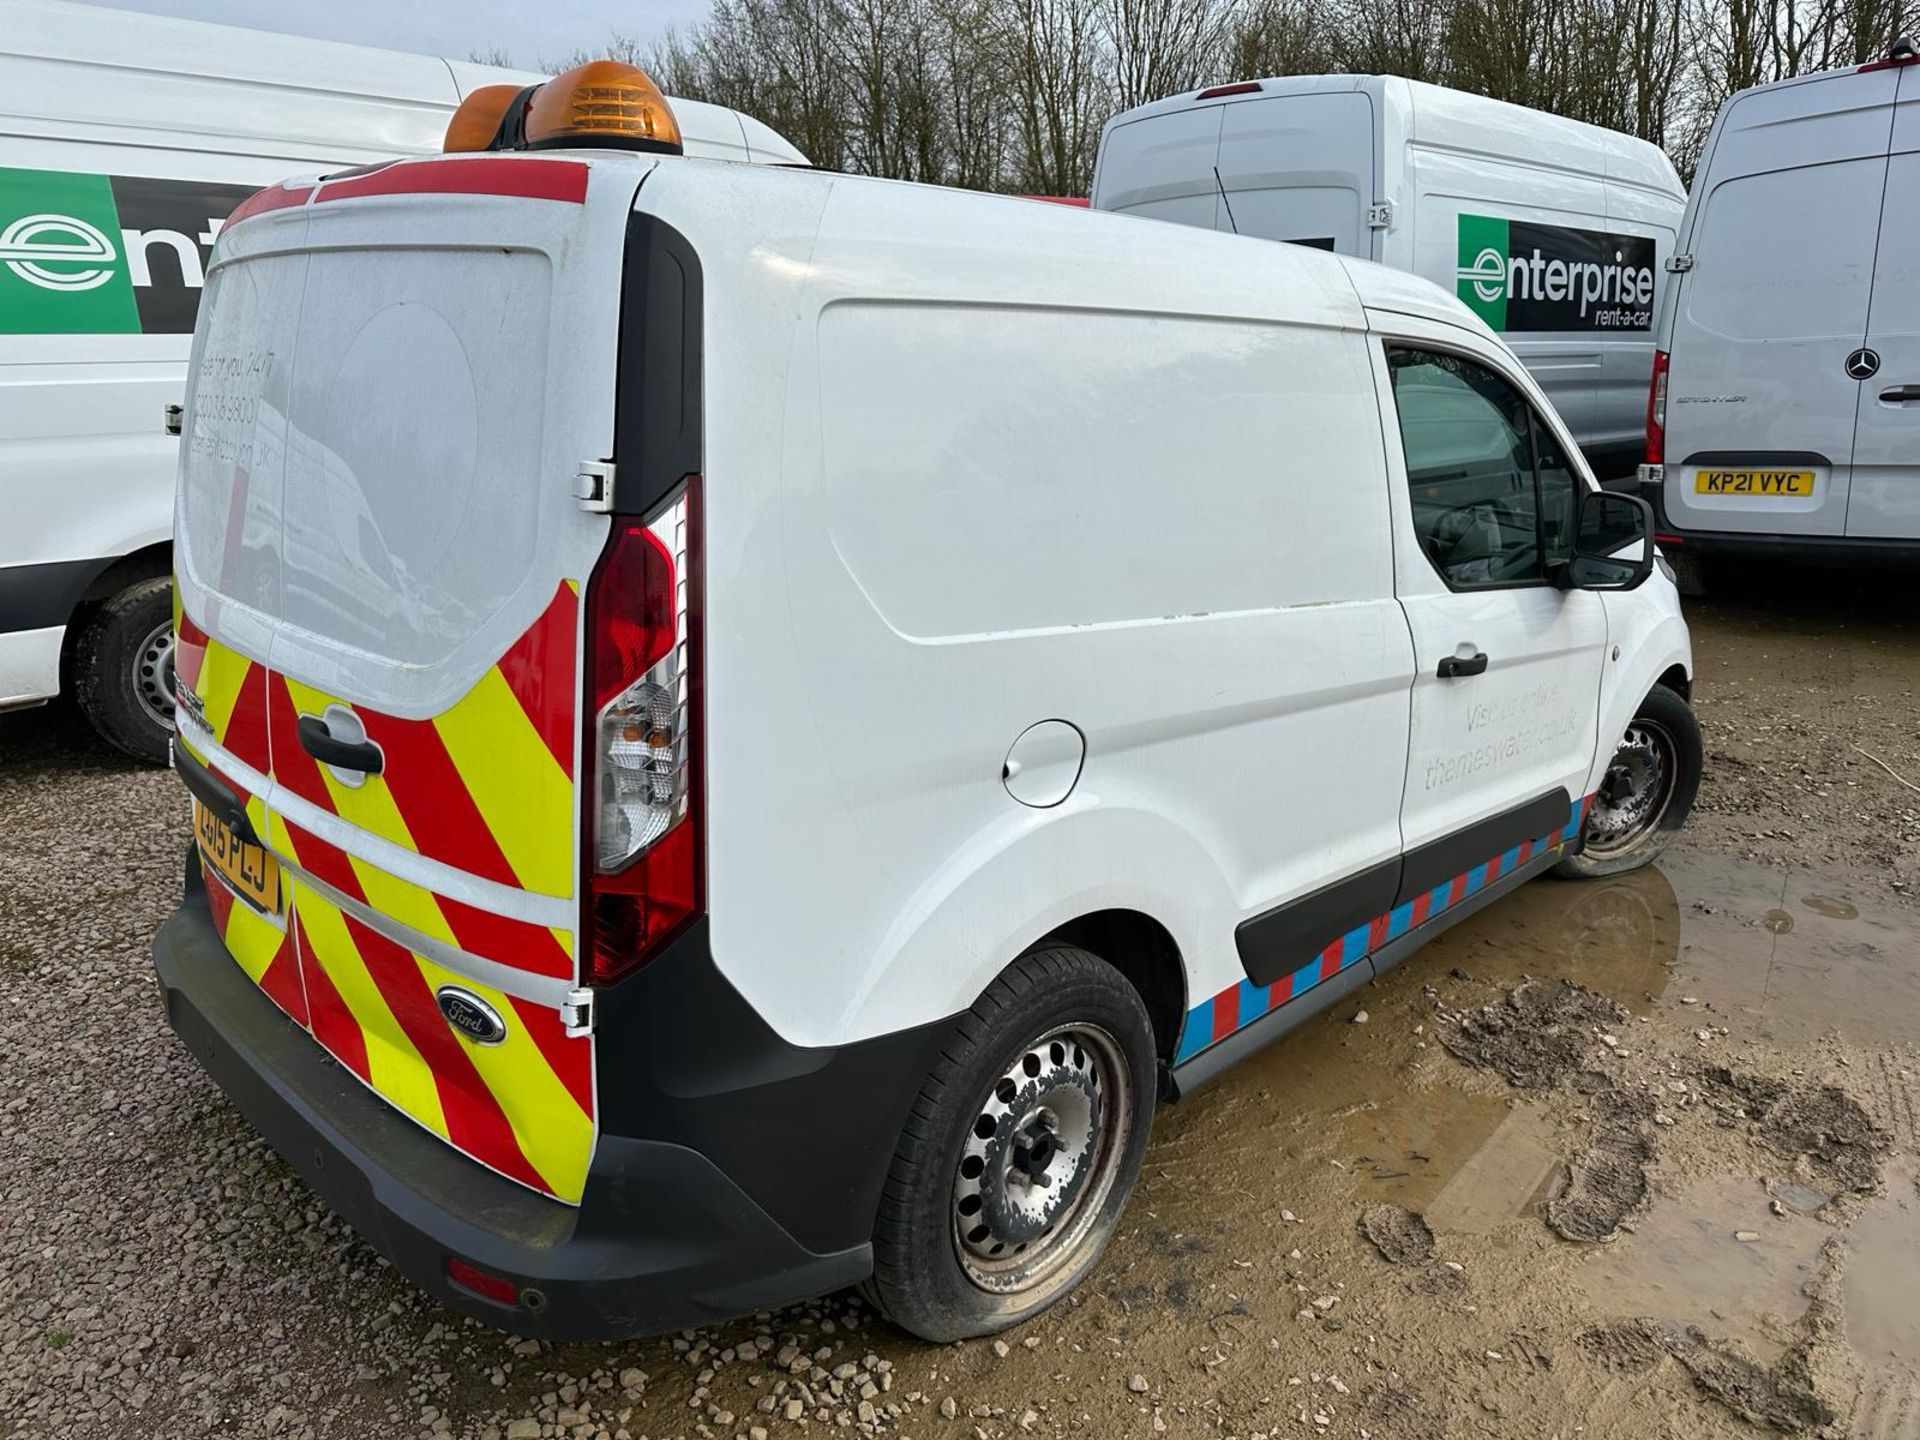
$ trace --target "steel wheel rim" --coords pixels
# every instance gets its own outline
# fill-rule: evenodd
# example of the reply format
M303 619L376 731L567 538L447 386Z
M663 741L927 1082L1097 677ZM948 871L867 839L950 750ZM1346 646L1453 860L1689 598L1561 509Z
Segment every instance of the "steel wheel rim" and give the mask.
M1671 732L1657 720L1639 717L1628 727L1601 781L1587 820L1585 847L1587 854L1604 858L1625 852L1660 824L1671 802L1677 776L1677 749Z
M150 631L137 648L131 666L131 681L134 694L142 712L161 728L170 730L174 727L175 639L170 619Z
M955 1253L967 1278L979 1288L1000 1295L1023 1294L1043 1285L1078 1257L1113 1191L1127 1143L1127 1119L1132 1109L1131 1083L1120 1046L1110 1033L1092 1023L1058 1026L1020 1048L977 1106L954 1174L951 1207Z

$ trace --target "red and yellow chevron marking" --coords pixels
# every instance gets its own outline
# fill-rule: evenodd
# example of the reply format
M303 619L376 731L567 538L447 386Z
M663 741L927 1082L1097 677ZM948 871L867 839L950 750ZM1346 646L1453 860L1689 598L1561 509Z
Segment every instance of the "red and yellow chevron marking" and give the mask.
M549 895L570 896L574 886L573 758L577 724L577 583L568 580L536 622L458 702L430 721L408 721L352 706L386 756L385 773L358 786L340 784L297 741L297 718L345 701L273 673L211 638L176 606L176 670L201 702L208 727L223 748L293 792L374 837L498 883ZM368 1085L428 1130L500 1173L568 1203L580 1199L595 1136L591 1041L567 1036L557 1009L516 999L397 944L298 876L287 872L285 932L233 896L216 874L207 878L215 920L238 964L291 1016ZM403 879L294 823L247 794L248 811L276 854L337 892L411 929L457 948L550 979L574 976L573 934L482 910ZM487 1000L507 1021L507 1039L481 1047L455 1032L440 1013L433 991L454 982Z
M572 767L577 725L577 587L563 581L540 618L465 695L431 720L404 720L355 704L352 708L385 756L385 772L357 786L343 785L321 766L281 764L276 780L373 836L492 881L549 896L571 896L575 879ZM298 749L297 718L351 701L276 675L267 695L277 761ZM565 941L555 938L545 953L520 959L492 956L549 974L572 973Z
M264 667L213 639L183 611L178 585L174 586L175 664L178 683L200 698L205 719L217 745L264 775L268 770L266 709L267 675ZM202 865L214 921L235 961L286 1012L304 1026L307 1007L289 934L236 897L217 873ZM258 833L264 833L267 821L263 800L223 771L221 778L239 794ZM201 764L213 765L211 757L183 735L180 742Z
M523 1003L398 945L296 878L290 884L301 971L311 1004L313 1033L345 1065L416 1122L501 1174L572 1204L581 1198L594 1137L590 1041L566 1036L557 1009ZM455 1032L439 1011L434 991L453 982L487 1000L507 1021L507 1037L499 1045L481 1046Z
M242 969L282 1010L303 1027L308 1024L308 1005L290 930L281 928L242 900L237 899L217 872L203 863L202 870L214 923L226 946Z
M519 1002L391 941L313 888L294 878L289 887L315 1037L367 1084L426 1128L505 1176L572 1203L581 1195L594 1138L591 1041L566 1035L556 1009ZM502 950L501 937L538 937L562 956L568 977L573 964L554 932L473 909L400 879L274 813L271 819L273 849L328 887L414 930L476 954ZM498 1046L480 1046L456 1034L439 1012L433 991L456 982L490 1002L508 1022L508 1039ZM282 783L334 791L318 765L302 750L278 752Z

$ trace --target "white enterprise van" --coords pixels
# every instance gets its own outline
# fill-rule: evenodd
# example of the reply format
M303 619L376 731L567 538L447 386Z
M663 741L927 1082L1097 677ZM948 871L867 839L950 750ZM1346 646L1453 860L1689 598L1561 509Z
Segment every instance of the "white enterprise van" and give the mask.
M542 78L451 61L47 0L0 0L0 514L0 710L44 702L68 685L106 738L138 757L164 761L173 708L169 576L174 475L180 442L163 432L164 410L182 399L187 353L209 249L234 204L290 170L350 166L437 150L454 107L478 85L530 83ZM748 116L687 102L679 107L691 154L800 163L794 147Z
M186 896L153 945L172 1027L292 1167L414 1281L456 1308L526 1334L607 1335L671 1328L863 1282L901 1325L938 1340L1005 1328L1064 1295L1097 1261L1138 1171L1155 1108L1338 1000L1452 922L1544 870L1600 875L1646 863L1685 819L1700 771L1688 635L1638 497L1599 491L1538 383L1470 309L1415 276L1334 255L1177 227L1143 250L1137 222L956 190L681 156L667 107L641 72L603 62L551 80L525 106L452 126L487 149L286 182L245 201L217 239L194 345L178 496L178 770L195 802Z
M1652 319L1687 194L1658 146L1611 130L1472 94L1390 76L1298 76L1235 83L1178 95L1116 115L1103 130L1092 194L1094 208L1334 250L1419 274L1455 294L1505 340L1541 385L1602 477L1630 476L1643 455L1645 390L1652 369Z
M1883 61L1744 91L1727 100L1710 131L1681 234L1677 267L1658 320L1661 352L1650 398L1644 492L1657 506L1662 547L1695 576L1715 555L1786 554L1839 561L1920 560L1920 56L1904 41Z

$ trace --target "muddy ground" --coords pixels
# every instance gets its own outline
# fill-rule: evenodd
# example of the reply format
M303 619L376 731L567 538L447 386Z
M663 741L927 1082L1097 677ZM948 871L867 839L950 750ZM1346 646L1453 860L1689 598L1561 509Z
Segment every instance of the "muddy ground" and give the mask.
M846 1430L915 1436L1525 1437L1920 1436L1920 907L1920 608L1910 582L1771 572L1692 610L1709 768L1695 822L1658 868L1610 883L1537 882L1464 924L1353 1000L1161 1115L1125 1229L1080 1297L1001 1341L930 1347L894 1332L847 1296L682 1337L601 1346L518 1343L444 1312L403 1285L255 1137L164 1027L146 971L147 936L178 895L185 804L172 777L121 765L62 707L0 721L0 1437L785 1436Z

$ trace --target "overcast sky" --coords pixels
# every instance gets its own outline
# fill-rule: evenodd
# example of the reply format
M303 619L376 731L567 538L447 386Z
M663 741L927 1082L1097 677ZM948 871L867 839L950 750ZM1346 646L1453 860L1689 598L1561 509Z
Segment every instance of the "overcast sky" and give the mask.
M561 57L579 48L599 46L614 29L650 41L669 25L682 26L706 14L707 0L318 0L106 0L123 8L458 58L497 46L505 48L521 68L535 69L540 57Z

